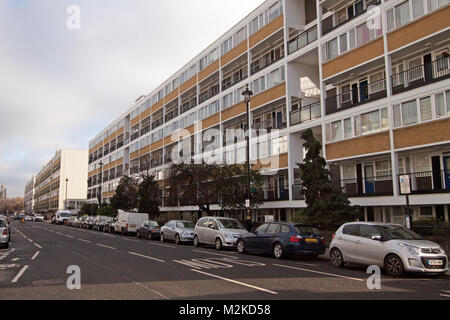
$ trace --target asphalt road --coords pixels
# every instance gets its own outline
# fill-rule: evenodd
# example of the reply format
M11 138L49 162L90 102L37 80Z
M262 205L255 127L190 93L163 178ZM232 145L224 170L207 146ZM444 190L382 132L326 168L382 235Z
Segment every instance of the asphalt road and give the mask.
M45 223L22 222L12 221L12 241L9 250L0 249L0 299L25 299L29 300L64 299L81 299L156 300L160 299L193 300L256 300L361 299L366 300L389 299L403 300L412 299L435 300L450 300L450 276L430 277L419 275L407 275L397 280L382 273L381 290L368 290L366 268L357 266L348 266L342 269L334 268L327 260L298 258L280 261L268 256L251 254L241 255L233 251L218 251L207 247L195 248L191 245L178 246L172 243L164 243L108 234L90 230L77 229ZM66 283L71 274L66 273L69 266L79 266L81 273L81 290L69 290Z

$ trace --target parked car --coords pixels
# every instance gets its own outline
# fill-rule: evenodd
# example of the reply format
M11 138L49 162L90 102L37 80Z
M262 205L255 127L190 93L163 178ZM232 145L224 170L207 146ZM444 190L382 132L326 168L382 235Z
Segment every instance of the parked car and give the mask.
M96 218L95 221L93 228L95 230L99 231L103 231L105 226L108 221L113 220L111 219L113 218L104 216L100 216Z
M148 214L142 213L126 212L122 210L118 210L118 214L116 218L118 220L114 224L114 231L123 234L121 235L126 235L131 233L136 234L138 226L145 221L150 219L149 218Z
M114 233L114 225L116 221L116 218L111 218L110 220L106 221L105 225L103 229L104 232L113 233Z
M158 223L156 221L146 220L139 225L137 229L137 237L140 238L144 238L152 240L156 239L160 240L160 227Z
M36 222L43 222L44 220L44 216L40 214L35 214L33 217L33 221Z
M33 217L30 215L25 215L25 221L33 221Z
M275 258L279 259L287 256L296 254L312 256L318 256L324 254L326 250L326 243L325 239L320 233L318 229L311 225L281 222L265 223L259 227L253 232L241 235L237 242L237 249L239 253L251 252L272 253Z
M10 228L5 218L0 218L0 243L4 248L8 248L11 240L10 233Z
M72 213L69 211L62 210L58 210L55 214L55 219L56 219L55 223L60 225L64 224L72 217Z
M86 218L84 225L86 229L90 229L92 230L94 226L95 222L95 218L94 216L90 216L90 218L89 216L87 220Z
M446 273L448 270L448 258L444 250L437 244L431 241L425 240L411 230L400 225L375 223L350 223L342 225L333 236L332 242L330 246L330 256L332 264L337 267L343 267L344 263L352 263L366 265L377 265L385 269L388 274L396 277L400 276L405 272L434 273Z
M215 245L216 250L220 250L224 247L235 247L238 238L240 238L242 234L249 233L239 221L230 218L214 217L206 217L199 220L196 225L194 231L194 246L198 247L202 244Z
M167 223L162 227L161 226L161 231L160 240L163 242L167 240L173 240L176 244L180 244L182 242L192 242L194 239L194 234L195 224L191 221L172 220Z
M83 228L84 222L85 221L87 217L85 216L81 217L80 217L77 221L75 225L76 228Z
M73 226L76 220L76 217L70 217L69 219L65 221L65 225L69 227Z

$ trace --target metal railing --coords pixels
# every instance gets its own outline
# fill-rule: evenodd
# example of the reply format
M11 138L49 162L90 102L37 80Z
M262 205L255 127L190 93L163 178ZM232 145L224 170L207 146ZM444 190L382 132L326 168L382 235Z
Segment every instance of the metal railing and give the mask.
M386 79L382 79L375 82L371 83L366 86L361 86L354 88L349 86L349 90L339 94L326 98L325 102L326 106L326 111L327 115L328 115L373 101L385 98L387 96L386 83Z
M415 194L434 193L450 193L450 170L434 170L436 171L431 171L411 173L399 175L399 180L401 176L408 175L410 178L411 189L411 193Z
M434 61L417 66L405 71L392 75L392 84L393 94L397 94L406 91L428 84L450 78L450 61L449 57L445 57Z
M260 190L263 196L264 201L278 201L289 200L289 189L282 187L276 188L272 187L268 187L264 188L265 187L261 188L260 189Z
M393 184L392 175L386 175L384 176L371 177L359 178L345 179L339 180L332 180L330 183L336 187L341 188L342 192L347 193L350 197L373 196L389 196L393 195Z
M291 111L290 116L290 126L295 125L308 121L316 119L321 117L321 107L320 102L317 102L300 108L299 110Z
M267 119L261 122L257 123L253 123L253 129L258 130L263 130L280 129L285 128L287 125L287 118L286 114L283 114L280 123L277 118L275 118Z
M318 37L317 26L315 26L298 35L294 38L288 41L288 54L292 54L293 53L313 42L317 40Z

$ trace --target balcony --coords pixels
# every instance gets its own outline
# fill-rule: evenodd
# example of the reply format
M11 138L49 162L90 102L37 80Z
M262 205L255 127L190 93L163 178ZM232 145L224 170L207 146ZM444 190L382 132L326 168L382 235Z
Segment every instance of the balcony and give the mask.
M391 175L387 175L385 176L369 177L361 178L357 178L338 180L331 181L331 184L337 187L342 189L342 192L347 193L351 197L358 197L381 196L393 196L393 181Z
M300 184L296 184L292 186L293 201L294 200L305 200L301 193L303 186Z
M273 129L282 129L286 127L287 125L287 118L286 114L281 114L281 116L279 117L269 118L257 123L253 122L253 129L257 130L267 130L269 131Z
M385 78L380 80L369 84L365 83L366 84L361 83L359 86L355 85L351 87L349 85L346 91L340 94L329 97L326 98L326 114L329 115L337 112L355 107L361 105L387 97L386 82Z
M277 32L276 34L269 38L264 41L251 51L251 73L252 75L268 67L278 61L285 57L285 51L283 37L283 32Z
M290 124L291 126L299 124L304 122L313 120L321 117L321 107L320 102L317 102L310 105L302 107L301 108L297 110L291 111L290 116Z
M282 201L289 200L289 189L287 189L283 187L278 188L270 187L264 187L260 189L260 190L263 196L264 201Z
M403 72L392 75L393 94L397 94L420 87L425 85L444 80L450 78L450 65L449 56L444 58L420 65Z
M322 23L322 36L332 31L354 19L357 17L362 15L367 12L367 8L371 6L375 6L380 4L382 2L379 0L374 0L366 2L365 6L363 1L358 1L351 4L351 5L341 9L337 12L323 20Z
M317 38L317 26L314 26L308 30L298 35L294 38L289 41L288 44L288 54L291 54L295 52L313 42L318 39Z
M441 171L432 171L412 173L406 174L410 177L411 189L411 194L419 194L442 193L450 193L450 170L443 170ZM401 174L398 178L400 179Z

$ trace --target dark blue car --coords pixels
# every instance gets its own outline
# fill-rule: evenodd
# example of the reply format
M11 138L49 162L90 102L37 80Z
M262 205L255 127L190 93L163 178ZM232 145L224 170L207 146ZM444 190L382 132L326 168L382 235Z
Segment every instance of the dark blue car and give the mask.
M253 232L241 236L237 242L237 248L239 253L251 252L272 253L275 258L279 259L289 255L300 254L300 255L317 256L324 254L326 249L325 239L320 233L318 229L310 225L293 223L277 222L263 224Z

